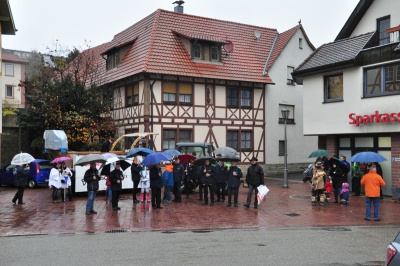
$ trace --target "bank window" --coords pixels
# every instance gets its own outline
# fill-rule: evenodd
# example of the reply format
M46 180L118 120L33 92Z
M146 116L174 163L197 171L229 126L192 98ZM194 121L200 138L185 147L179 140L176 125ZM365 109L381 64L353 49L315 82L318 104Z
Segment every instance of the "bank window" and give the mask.
M390 28L390 17L385 17L387 18L378 19L377 22L377 29L379 33L379 44L381 45L386 44L390 42L390 35L386 30Z
M343 74L337 74L339 75L326 76L325 79L325 86L324 100L325 102L329 102L342 101L343 99Z
M11 85L6 85L5 97L8 98L12 98L14 97L13 92L13 86Z
M127 107L137 105L139 104L139 85L140 84L136 83L132 85L128 85L126 88L126 97L125 106Z
M400 64L391 64L393 65L379 66L381 67L372 68L364 70L364 96L369 97L385 95L400 94Z
M14 76L14 65L10 64L5 64L5 75L8 76Z

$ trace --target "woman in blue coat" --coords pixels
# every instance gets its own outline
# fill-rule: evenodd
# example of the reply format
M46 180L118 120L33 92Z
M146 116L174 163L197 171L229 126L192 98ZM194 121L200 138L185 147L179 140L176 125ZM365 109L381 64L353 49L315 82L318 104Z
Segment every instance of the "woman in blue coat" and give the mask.
M230 168L228 168L228 202L227 207L231 207L231 203L232 191L234 195L234 206L236 207L240 206L238 204L238 191L241 183L240 179L243 175L241 169L237 167L237 162L233 161Z

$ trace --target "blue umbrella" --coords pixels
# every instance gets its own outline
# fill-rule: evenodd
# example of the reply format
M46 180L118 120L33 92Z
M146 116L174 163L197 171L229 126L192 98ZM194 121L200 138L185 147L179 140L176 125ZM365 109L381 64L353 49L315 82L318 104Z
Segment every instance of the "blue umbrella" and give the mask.
M142 165L146 166L150 165L154 165L158 164L163 161L169 161L172 157L173 156L160 152L154 152L156 153L152 153L146 156L142 163Z
M150 154L154 153L155 152L147 148L135 148L131 150L130 150L126 156L126 158L135 157L133 156L139 155L144 157Z
M182 154L178 151L174 149L170 149L163 152L163 153L174 156L176 156Z
M380 162L387 161L387 159L381 155L377 153L373 152L361 152L352 156L350 159L351 162L362 162L366 163L371 162Z

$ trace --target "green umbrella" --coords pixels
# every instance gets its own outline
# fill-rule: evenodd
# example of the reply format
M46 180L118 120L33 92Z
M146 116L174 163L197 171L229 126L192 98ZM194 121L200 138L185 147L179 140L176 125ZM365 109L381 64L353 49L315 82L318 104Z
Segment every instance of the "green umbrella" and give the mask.
M329 156L330 154L327 150L323 150L321 149L322 150L317 150L312 152L309 156L309 158L312 158L324 156Z

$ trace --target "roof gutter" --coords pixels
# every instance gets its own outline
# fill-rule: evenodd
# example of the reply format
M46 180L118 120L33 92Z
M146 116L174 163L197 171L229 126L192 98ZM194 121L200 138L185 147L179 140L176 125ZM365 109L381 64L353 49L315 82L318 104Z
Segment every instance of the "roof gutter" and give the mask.
M268 74L268 67L269 61L271 57L273 51L279 35L279 33L276 33L276 35L272 46L267 59L263 70L262 76L264 76Z

